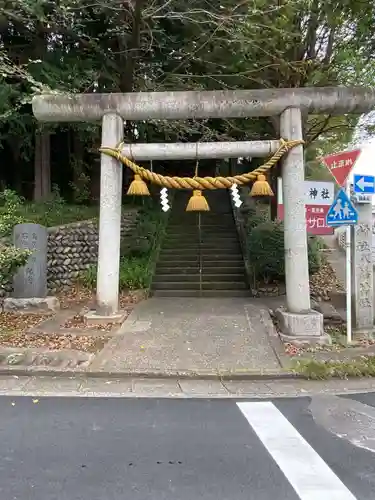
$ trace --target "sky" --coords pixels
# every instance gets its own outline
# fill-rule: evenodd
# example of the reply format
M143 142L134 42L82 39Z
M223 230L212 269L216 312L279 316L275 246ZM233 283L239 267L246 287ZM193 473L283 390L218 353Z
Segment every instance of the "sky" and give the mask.
M354 174L375 176L375 137L371 137L366 131L365 124L374 124L375 120L375 112L374 111L362 116L356 129L353 135L353 140L351 145L346 149L360 149L361 152L349 177L349 181L353 182L353 176ZM374 195L372 203L375 208L375 197Z
M352 179L354 174L372 175L375 176L375 137L366 143L357 146L355 146L362 150L358 158L352 171L350 177L352 181Z

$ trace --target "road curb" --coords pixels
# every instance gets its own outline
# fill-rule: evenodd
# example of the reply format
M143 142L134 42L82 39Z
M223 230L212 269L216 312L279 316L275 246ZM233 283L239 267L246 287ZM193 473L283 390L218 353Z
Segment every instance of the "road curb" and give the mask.
M92 378L103 379L139 379L200 380L211 380L226 381L230 380L241 381L279 380L302 379L306 379L303 375L295 373L275 370L271 370L262 372L257 371L229 372L215 374L211 373L181 372L170 373L154 371L152 372L140 372L129 371L115 372L93 371L84 371L84 372L69 370L60 371L56 370L8 368L10 369L0 368L0 376L11 376L28 377L32 376L39 377L41 376L46 377L77 378L88 379Z

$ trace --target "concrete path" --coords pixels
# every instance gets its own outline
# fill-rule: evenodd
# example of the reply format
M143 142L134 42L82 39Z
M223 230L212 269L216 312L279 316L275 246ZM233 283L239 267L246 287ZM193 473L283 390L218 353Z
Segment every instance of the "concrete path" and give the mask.
M98 398L44 398L40 399L0 397L1 442L0 473L0 495L1 499L36 500L124 500L193 500L368 500L374 498L375 484L375 453L365 445L363 434L373 436L373 429L369 420L363 420L363 415L374 413L375 399L374 394L344 398L326 397L324 401L307 398L259 401L191 400L140 399L134 400ZM343 419L338 427L327 414L326 407L335 410L335 418Z
M259 373L263 370L276 370L280 368L280 363L271 344L277 337L267 309L260 301L243 298L228 299L180 298L152 298L137 305L117 335L112 339L91 364L89 370L96 372L119 372L174 375L179 374L220 375L237 374L255 371Z

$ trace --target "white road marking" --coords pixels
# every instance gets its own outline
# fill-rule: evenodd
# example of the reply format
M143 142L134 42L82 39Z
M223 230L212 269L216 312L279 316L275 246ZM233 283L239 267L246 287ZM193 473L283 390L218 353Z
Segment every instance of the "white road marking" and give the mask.
M357 500L353 495L322 459L275 406L270 402L241 402L237 405L263 444L297 493L301 500Z

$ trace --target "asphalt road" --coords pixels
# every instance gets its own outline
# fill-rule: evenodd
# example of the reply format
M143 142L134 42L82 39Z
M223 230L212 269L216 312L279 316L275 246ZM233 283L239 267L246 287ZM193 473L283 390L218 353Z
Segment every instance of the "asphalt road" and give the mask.
M255 402L236 402L232 400L214 400L42 398L37 401L27 397L0 397L0 500L7 500L282 500L369 500L375 497L375 394L361 396L302 398Z

